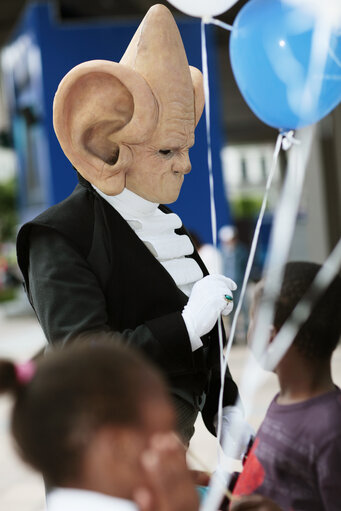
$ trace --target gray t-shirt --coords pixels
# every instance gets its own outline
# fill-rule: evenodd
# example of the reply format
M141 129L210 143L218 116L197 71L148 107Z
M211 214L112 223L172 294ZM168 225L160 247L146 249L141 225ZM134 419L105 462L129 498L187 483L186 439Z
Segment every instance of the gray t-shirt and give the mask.
M234 494L239 495L261 494L272 499L285 511L341 511L341 391L337 386L335 390L303 402L290 405L279 405L276 401L277 395L270 405L265 418L259 430L254 444L234 489Z

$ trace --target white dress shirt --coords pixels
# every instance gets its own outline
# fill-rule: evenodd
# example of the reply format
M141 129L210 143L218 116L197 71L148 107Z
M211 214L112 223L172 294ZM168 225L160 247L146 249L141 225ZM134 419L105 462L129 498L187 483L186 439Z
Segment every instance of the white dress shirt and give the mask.
M167 214L158 209L159 204L151 202L125 188L122 193L114 196L109 196L105 194L98 188L94 187L99 194L111 205L115 208L126 221L150 251L169 273L179 288L189 297L194 283L203 277L203 273L197 262L191 258L186 257L194 252L193 246L188 236L184 234L180 235L175 233L175 229L180 228L182 224L181 219L174 213Z
M85 490L66 488L56 488L47 495L47 511L138 511L136 504L131 501L111 496L96 492Z

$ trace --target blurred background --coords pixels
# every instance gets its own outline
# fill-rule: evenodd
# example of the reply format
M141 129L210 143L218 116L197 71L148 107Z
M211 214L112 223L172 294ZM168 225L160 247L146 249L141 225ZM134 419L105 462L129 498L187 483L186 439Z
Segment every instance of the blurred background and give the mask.
M46 343L22 290L21 277L16 264L15 239L19 227L48 207L64 199L76 186L76 175L60 149L52 127L52 106L54 94L62 77L76 64L93 59L119 60L143 16L155 2L146 0L62 0L33 2L21 0L0 0L0 355L23 361L34 354ZM246 260L272 160L277 131L264 124L251 112L240 93L231 69L229 55L229 33L210 24L207 28L207 49L209 62L213 163L221 271L240 281L245 268ZM322 263L340 238L341 232L341 105L317 124L290 255L290 259L304 259ZM196 132L196 144L191 151L192 171L186 178L180 199L172 206L195 236L209 267L212 250L205 122L202 117ZM0 509L43 510L43 488L40 478L26 469L18 460L9 441L8 430L8 413L11 401L1 398L0 403ZM254 282L259 279L266 255L273 215L285 173L286 155L282 152L261 231L248 297ZM200 20L186 16L165 2L176 17L190 64L201 69ZM237 329L236 347L232 350L230 368L238 381L246 356L247 300ZM259 397L252 423L257 427L276 388L275 379L271 375ZM193 443L210 465L214 466L215 444L199 424L199 432ZM246 1L241 0L218 19L230 24ZM335 358L335 375L341 374L340 351Z

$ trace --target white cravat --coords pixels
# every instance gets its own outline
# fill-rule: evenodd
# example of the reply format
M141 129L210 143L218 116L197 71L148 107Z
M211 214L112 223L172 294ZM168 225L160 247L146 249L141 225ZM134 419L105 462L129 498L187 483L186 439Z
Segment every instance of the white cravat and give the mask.
M56 488L47 495L47 511L138 511L137 506L131 501L91 491L85 490L66 488Z
M193 253L193 246L188 236L176 234L174 229L178 229L182 224L181 219L174 213L167 214L158 209L159 204L153 203L126 189L120 194L115 196L108 196L98 189L94 187L99 194L112 206L116 209L127 222L137 235L150 251L169 273L179 288L188 296L189 296L194 283L203 277L203 272L195 260L191 258L184 257Z

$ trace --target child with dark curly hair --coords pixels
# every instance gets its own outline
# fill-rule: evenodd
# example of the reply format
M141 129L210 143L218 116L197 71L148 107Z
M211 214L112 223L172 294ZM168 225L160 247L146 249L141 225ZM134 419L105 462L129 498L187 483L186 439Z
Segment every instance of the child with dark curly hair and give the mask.
M341 391L333 382L331 374L331 358L341 336L341 279L338 275L317 301L308 320L300 328L291 346L275 369L281 390L271 403L234 490L234 494L241 496L256 493L264 497L252 496L239 499L232 507L233 511L261 509L291 511L340 511L341 504ZM273 340L297 304L309 289L320 268L317 264L302 262L291 262L286 265L281 291L275 306L274 323L271 327L270 342ZM259 282L251 309L251 332L263 290L263 283ZM263 501L268 507L259 507Z
M114 509L118 511L151 511L155 508L159 511L198 511L198 499L192 476L186 466L185 451L173 432L175 425L175 414L163 381L156 370L133 351L117 343L83 342L50 353L36 365L30 362L18 366L9 361L0 361L0 393L9 392L15 398L11 424L12 433L21 456L27 463L40 472L51 489L47 496L47 511L102 511Z

